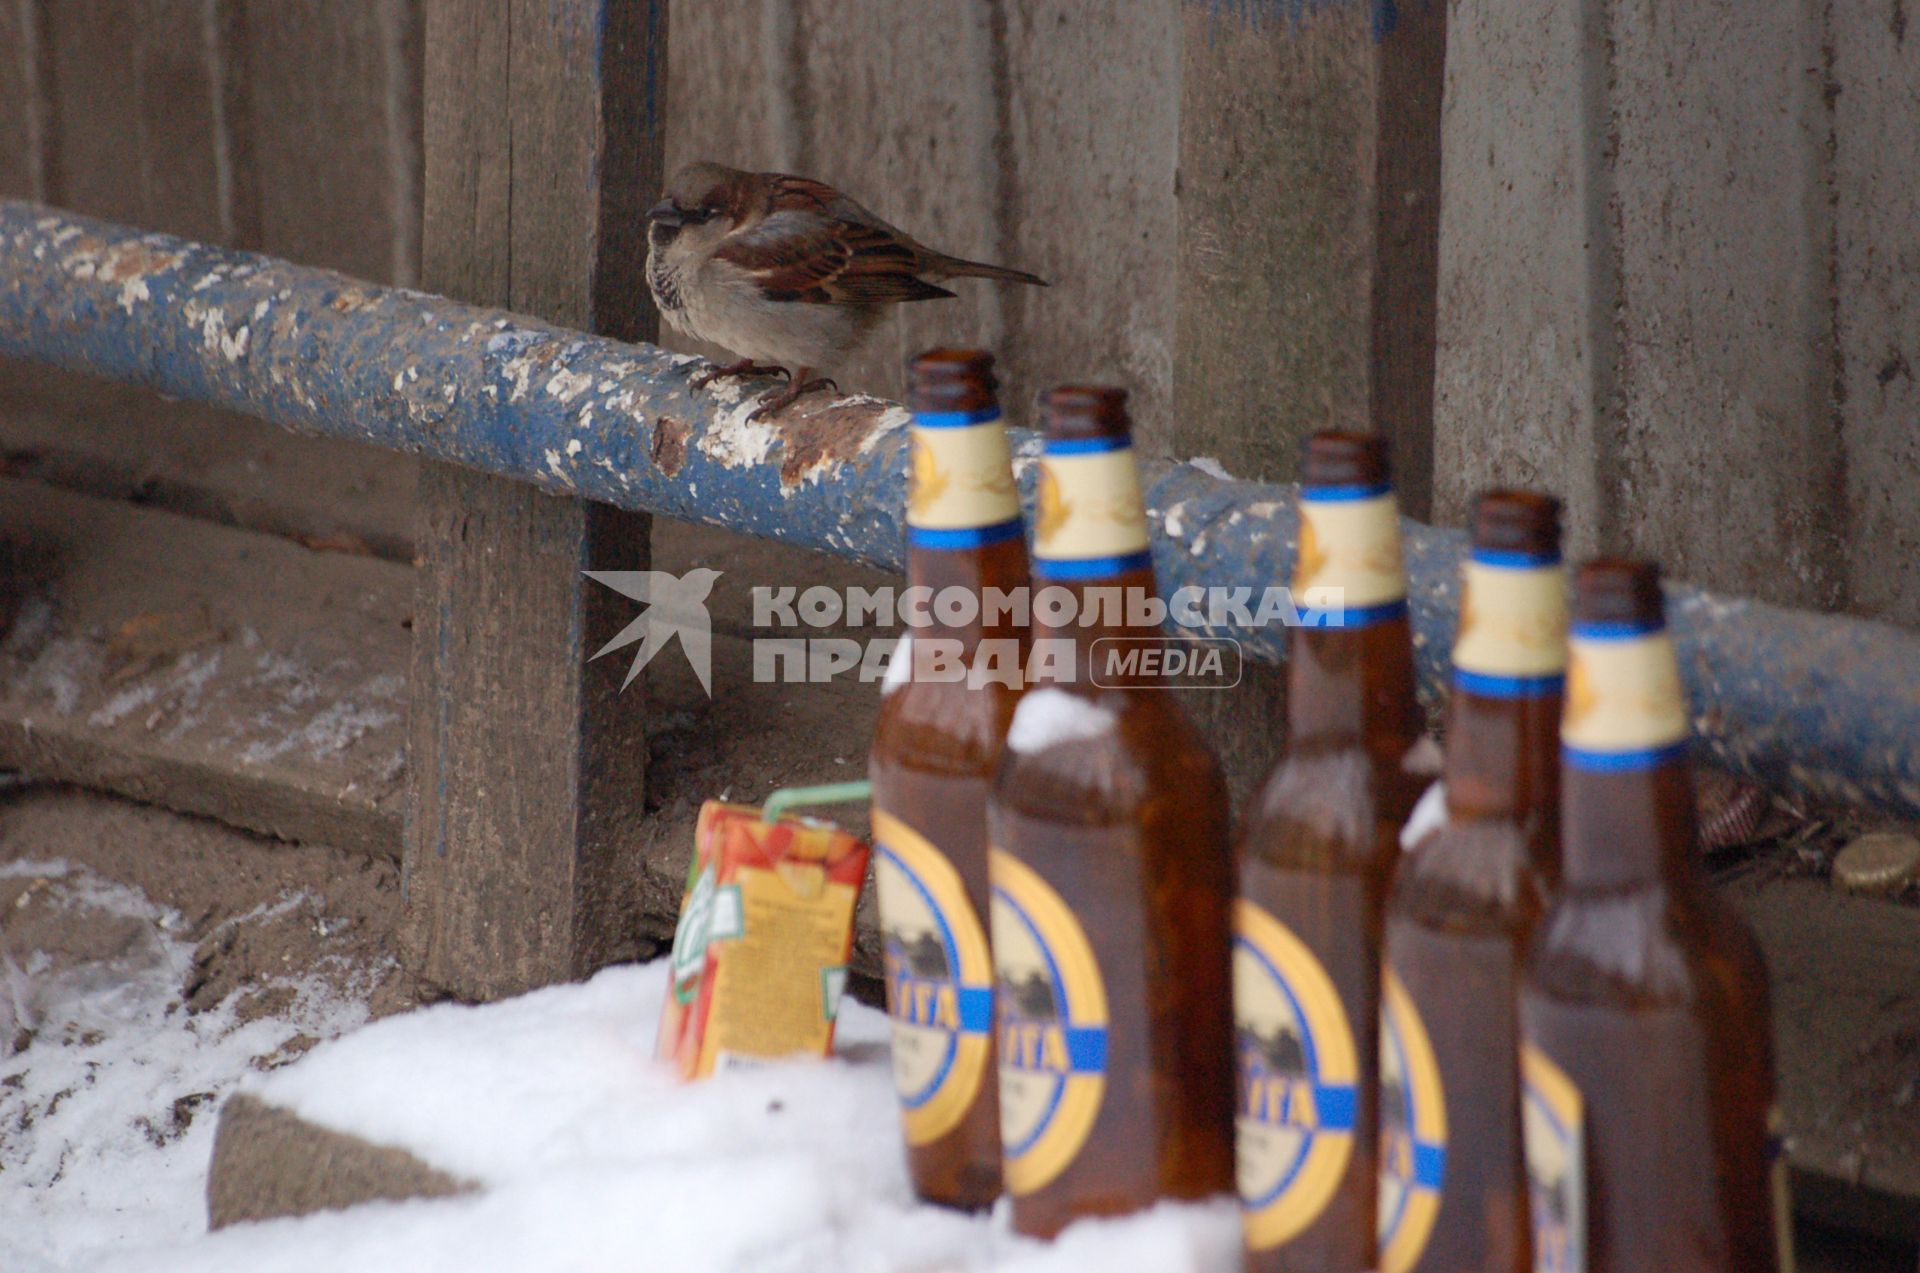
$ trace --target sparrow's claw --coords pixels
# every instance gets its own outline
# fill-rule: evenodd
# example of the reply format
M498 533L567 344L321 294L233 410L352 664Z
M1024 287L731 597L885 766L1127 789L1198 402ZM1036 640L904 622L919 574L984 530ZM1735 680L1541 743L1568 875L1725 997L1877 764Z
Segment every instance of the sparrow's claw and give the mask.
M711 365L694 375L689 382L689 387L696 391L704 389L714 381L724 377L746 377L777 374L792 380L792 373L783 367L767 364L759 364L750 359L743 359L734 363L723 365Z
M786 389L771 392L763 398L761 404L747 416L749 422L780 412L807 393L828 389L838 392L837 384L830 378L796 379Z

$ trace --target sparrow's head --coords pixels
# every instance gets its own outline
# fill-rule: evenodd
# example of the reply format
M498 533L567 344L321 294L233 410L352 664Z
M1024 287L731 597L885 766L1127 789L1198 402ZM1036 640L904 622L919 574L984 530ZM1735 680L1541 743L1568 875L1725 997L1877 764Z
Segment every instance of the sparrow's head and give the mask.
M648 211L650 245L659 249L671 244L682 251L709 248L748 217L762 197L762 176L712 163L698 163L681 168L671 179L661 201Z

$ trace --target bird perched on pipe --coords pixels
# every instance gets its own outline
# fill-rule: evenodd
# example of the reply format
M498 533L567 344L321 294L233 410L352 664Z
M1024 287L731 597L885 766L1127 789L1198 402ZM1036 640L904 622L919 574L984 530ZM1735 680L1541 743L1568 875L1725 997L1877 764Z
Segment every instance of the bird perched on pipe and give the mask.
M696 378L695 389L720 376L785 373L788 385L765 396L750 419L781 410L803 394L832 382L808 377L814 370L834 366L865 339L891 304L954 297L937 283L956 277L978 277L1045 286L1045 281L1027 272L950 256L932 250L830 186L796 175L747 172L707 162L683 167L671 180L662 200L649 210L648 283L664 320L684 335L723 346L741 358L733 364L709 369Z

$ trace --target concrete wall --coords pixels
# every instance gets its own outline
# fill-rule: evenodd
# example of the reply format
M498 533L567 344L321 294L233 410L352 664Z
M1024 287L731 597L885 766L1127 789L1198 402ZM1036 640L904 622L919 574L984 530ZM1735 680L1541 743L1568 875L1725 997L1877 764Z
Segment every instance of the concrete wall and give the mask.
M1458 520L1475 490L1498 481L1555 486L1569 497L1576 547L1653 554L1678 576L1770 600L1920 620L1920 400L1910 368L1920 347L1915 267L1920 261L1920 35L1907 37L1904 0L1480 0L1453 5L1447 69L1436 423L1437 514Z
M898 395L904 357L933 342L977 342L1001 349L1015 416L1048 384L1087 377L1130 384L1146 445L1164 453L1215 455L1247 476L1287 476L1299 435L1327 423L1366 423L1392 434L1410 509L1457 522L1473 492L1494 481L1543 484L1569 497L1576 548L1650 551L1698 582L1793 603L1920 619L1920 0L913 0L684 0L672 15L669 164L700 158L797 170L834 182L942 249L1037 269L1056 284L1044 291L963 280L959 300L906 307L841 376L847 386ZM415 0L0 0L0 190L404 283L418 271L420 32ZM1422 141L1445 56L1437 177Z
M1150 438L1168 439L1173 376L1180 32L1177 0L864 0L732 0L677 6L672 20L668 168L698 159L798 172L830 182L940 250L1029 268L1054 283L1046 290L961 280L958 299L905 306L844 371L843 384L899 397L906 357L936 343L977 343L1001 351L1005 401L1019 418L1042 387L1071 380L1120 381L1133 389L1135 413Z

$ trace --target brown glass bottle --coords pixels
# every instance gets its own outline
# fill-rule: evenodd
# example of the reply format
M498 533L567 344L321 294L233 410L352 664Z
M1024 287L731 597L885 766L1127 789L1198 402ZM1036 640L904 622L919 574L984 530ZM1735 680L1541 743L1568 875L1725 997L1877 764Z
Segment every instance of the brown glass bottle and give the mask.
M969 608L924 607L929 623L911 630L896 651L885 689L869 764L872 779L877 891L884 937L888 1004L894 1027L894 1067L911 1175L920 1198L972 1210L990 1206L1002 1189L992 1026L992 963L985 930L988 901L986 805L995 768L1019 692L1018 672L1025 655L1025 627L1014 611L990 604L997 592L1011 601L1028 583L1028 557L990 354L967 350L935 350L910 363L913 458L908 517L909 584L978 597L972 621L956 625ZM930 668L937 649L972 676L912 676L915 650ZM1010 676L982 675L996 658Z
M1331 588L1341 589L1339 609L1320 614L1325 626L1296 627L1289 640L1288 739L1284 756L1258 798L1240 845L1234 955L1234 997L1240 1081L1236 1120L1238 1175L1251 1269L1351 1273L1371 1269L1376 1247L1376 1111L1381 929L1385 896L1401 828L1431 774L1420 772L1421 714L1415 699L1403 564L1383 438L1327 431L1309 438L1302 467L1295 601L1311 607Z
M1216 758L1168 692L1126 679L1108 659L1121 638L1159 639L1137 609L1156 589L1122 391L1065 387L1049 394L1036 529L1033 678L1012 723L991 806L992 929L998 991L1003 1155L1016 1230L1050 1237L1076 1218L1132 1212L1164 1199L1197 1199L1228 1192L1232 1184L1232 1077L1228 929L1232 884L1227 793Z
M1484 494L1476 504L1456 642L1445 765L1446 820L1400 856L1386 910L1380 1101L1380 1273L1530 1273L1533 1267L1519 1101L1517 996L1526 950L1558 866L1559 732L1566 656L1567 604L1559 541L1559 503L1545 495L1504 491Z
M1686 711L1655 568L1643 562L1599 561L1582 568L1576 580L1562 743L1562 873L1529 955L1521 1000L1523 1112L1532 1203L1536 1268L1594 1273L1760 1273L1790 1260L1768 1142L1773 1092L1769 994L1760 953L1745 925L1712 890L1699 861Z

